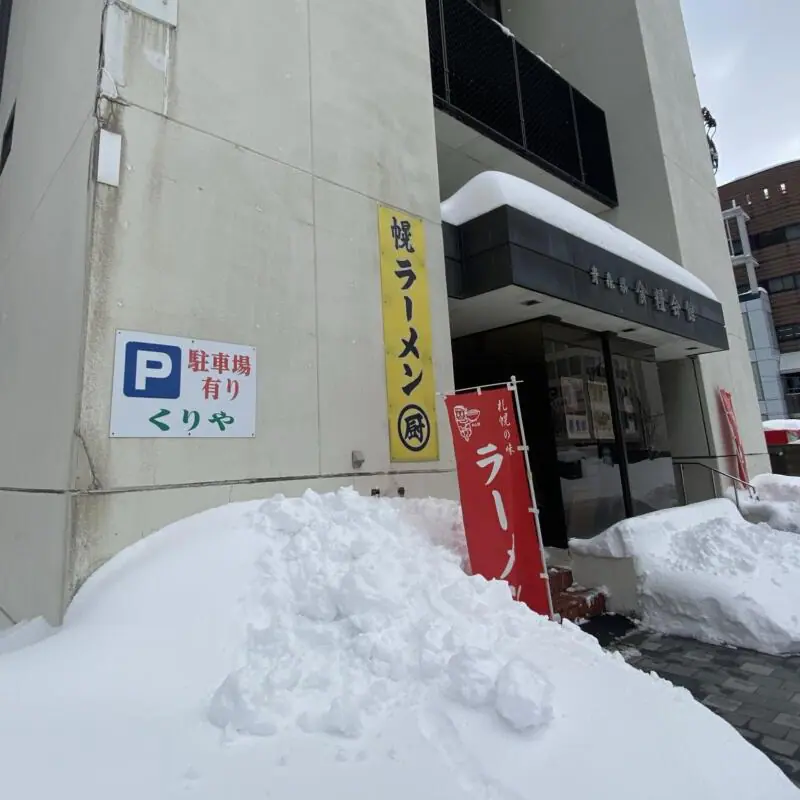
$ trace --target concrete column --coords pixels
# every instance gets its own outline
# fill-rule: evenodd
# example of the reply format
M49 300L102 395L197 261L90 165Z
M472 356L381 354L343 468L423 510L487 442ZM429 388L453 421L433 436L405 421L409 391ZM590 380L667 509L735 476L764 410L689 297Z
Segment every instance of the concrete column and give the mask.
M378 203L390 205L425 219L437 389L453 386L425 5L424 0L361 2L357 0L252 0L231 5L212 0L178 0L177 27L124 6L111 6L105 56L108 96L103 123L123 137L121 186L99 186L94 210L86 368L79 426L94 465L94 480L109 494L82 496L77 503L71 586L124 546L181 517L229 501L352 484L361 490L406 488L408 494L455 495L452 453L446 425L441 428L441 461L412 467L414 475L362 477L351 461L353 450L364 454L363 473L390 472L378 238ZM109 404L116 328L255 346L259 361L256 439L109 439Z
M0 132L16 107L14 134L0 187L0 405L0 627L38 614L58 623L63 610L73 464L83 447L75 432L81 374L91 153L95 129L94 109L103 0L41 0L14 3L0 105Z

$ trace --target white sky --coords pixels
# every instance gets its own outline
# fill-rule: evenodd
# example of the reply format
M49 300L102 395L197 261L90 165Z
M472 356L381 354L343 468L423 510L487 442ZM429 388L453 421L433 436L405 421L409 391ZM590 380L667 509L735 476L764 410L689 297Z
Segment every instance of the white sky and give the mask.
M718 124L715 141L721 157L717 178L719 185L784 161L800 159L800 0L681 0L702 104L708 107Z

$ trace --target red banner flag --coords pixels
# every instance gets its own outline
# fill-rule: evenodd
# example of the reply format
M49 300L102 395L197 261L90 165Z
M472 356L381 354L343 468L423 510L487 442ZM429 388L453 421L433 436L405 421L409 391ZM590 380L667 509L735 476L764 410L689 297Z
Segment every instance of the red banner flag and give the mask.
M726 418L729 430L735 451L739 479L749 484L749 478L746 458L743 445L741 439L731 393L724 389L720 389L719 392L722 408Z
M508 581L515 598L525 603L537 613L552 617L549 585L539 533L533 511L534 505L524 452L520 449L520 432L515 411L515 397L511 387L451 395L445 398L453 437L465 532L472 571L486 578Z

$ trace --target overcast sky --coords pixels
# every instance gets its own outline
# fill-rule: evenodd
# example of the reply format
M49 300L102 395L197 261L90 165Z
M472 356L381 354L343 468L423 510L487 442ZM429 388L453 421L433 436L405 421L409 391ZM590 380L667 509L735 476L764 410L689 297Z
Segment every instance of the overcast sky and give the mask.
M800 0L681 0L702 104L708 107L718 124L715 141L721 157L717 178L720 185L734 179L788 160L800 159Z

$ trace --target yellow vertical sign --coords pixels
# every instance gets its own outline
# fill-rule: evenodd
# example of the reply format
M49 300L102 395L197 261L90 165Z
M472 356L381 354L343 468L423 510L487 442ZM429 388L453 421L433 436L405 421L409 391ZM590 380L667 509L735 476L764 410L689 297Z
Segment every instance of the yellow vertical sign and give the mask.
M432 350L432 337L424 221L391 208L379 205L379 233L385 355L391 462L423 462L439 460L439 448L436 409L435 379Z

